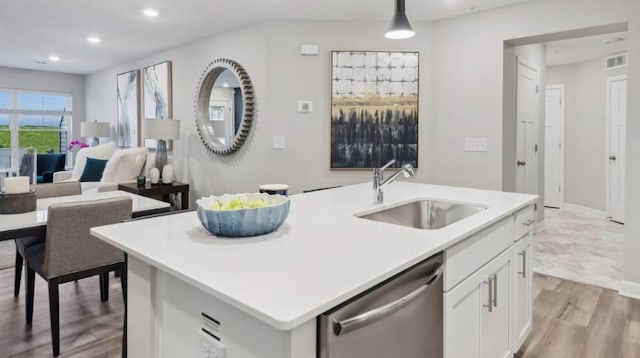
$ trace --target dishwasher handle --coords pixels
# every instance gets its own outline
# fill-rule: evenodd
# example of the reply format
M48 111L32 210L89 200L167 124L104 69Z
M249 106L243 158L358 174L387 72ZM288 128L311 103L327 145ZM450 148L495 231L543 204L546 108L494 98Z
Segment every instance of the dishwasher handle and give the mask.
M434 282L442 275L443 269L442 263L428 278L426 283L397 300L358 315L341 321L334 321L333 326L334 335L339 336L350 332L372 323L401 309L409 304L418 297Z

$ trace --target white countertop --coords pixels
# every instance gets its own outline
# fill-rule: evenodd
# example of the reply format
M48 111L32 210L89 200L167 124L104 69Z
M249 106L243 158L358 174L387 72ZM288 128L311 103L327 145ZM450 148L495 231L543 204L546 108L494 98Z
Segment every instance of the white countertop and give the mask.
M229 304L281 330L290 330L371 287L454 244L537 200L535 196L401 182L396 182L385 189L385 204L373 204L371 183L367 183L330 190L292 196L289 217L280 229L271 234L254 238L234 239L218 238L208 233L201 225L195 212L183 213L91 229L92 234L120 248L129 254L196 287ZM418 198L429 198L482 205L488 209L439 230L422 230L361 219L353 215L412 200Z
M47 219L48 208L51 204L102 199L117 197L128 196L132 198L132 210L134 213L169 208L169 204L161 201L121 191L111 191L109 192L97 192L85 193L78 195L55 197L44 199L38 199L36 211L19 214L0 214L0 231L5 231L22 229L46 225Z

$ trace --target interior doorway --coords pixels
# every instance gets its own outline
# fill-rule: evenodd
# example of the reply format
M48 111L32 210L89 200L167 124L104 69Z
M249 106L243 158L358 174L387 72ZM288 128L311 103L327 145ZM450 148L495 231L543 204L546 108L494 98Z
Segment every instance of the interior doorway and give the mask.
M545 181L544 202L544 206L559 209L563 207L564 201L564 144L565 96L565 84L547 85L545 92L545 144L544 175Z
M624 234L624 190L626 114L626 24L613 25L508 41L505 47L505 71L503 139L503 190L536 194L540 196L538 207L538 223L534 248L534 269L541 273L619 290L622 273ZM532 91L537 85L538 91Z
M607 78L607 125L608 153L607 162L608 173L607 178L608 206L608 213L611 220L620 223L624 223L625 219L625 177L626 157L625 153L626 147L627 98L627 75L621 75Z

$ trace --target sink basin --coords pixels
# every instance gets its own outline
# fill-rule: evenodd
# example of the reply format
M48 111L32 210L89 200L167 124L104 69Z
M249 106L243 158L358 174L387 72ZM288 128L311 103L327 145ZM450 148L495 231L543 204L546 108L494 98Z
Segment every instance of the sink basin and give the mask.
M432 200L417 200L411 202L378 211L371 213L356 216L360 218L392 224L426 230L431 230L440 229L480 212L487 208L477 205L455 203Z

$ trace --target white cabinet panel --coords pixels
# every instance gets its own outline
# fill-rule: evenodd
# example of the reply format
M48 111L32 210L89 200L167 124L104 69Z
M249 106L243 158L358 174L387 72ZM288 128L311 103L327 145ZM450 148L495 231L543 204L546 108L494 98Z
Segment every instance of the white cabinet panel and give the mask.
M507 250L479 270L466 280L445 295L444 307L445 331L445 358L503 358L512 356L511 335L510 329L511 313L510 308L512 285L512 250Z
M532 330L532 257L533 233L530 232L527 236L522 239L515 244L514 255L513 259L514 265L513 273L515 292L513 304L514 306L514 330L513 334L514 340L514 350L518 350Z

